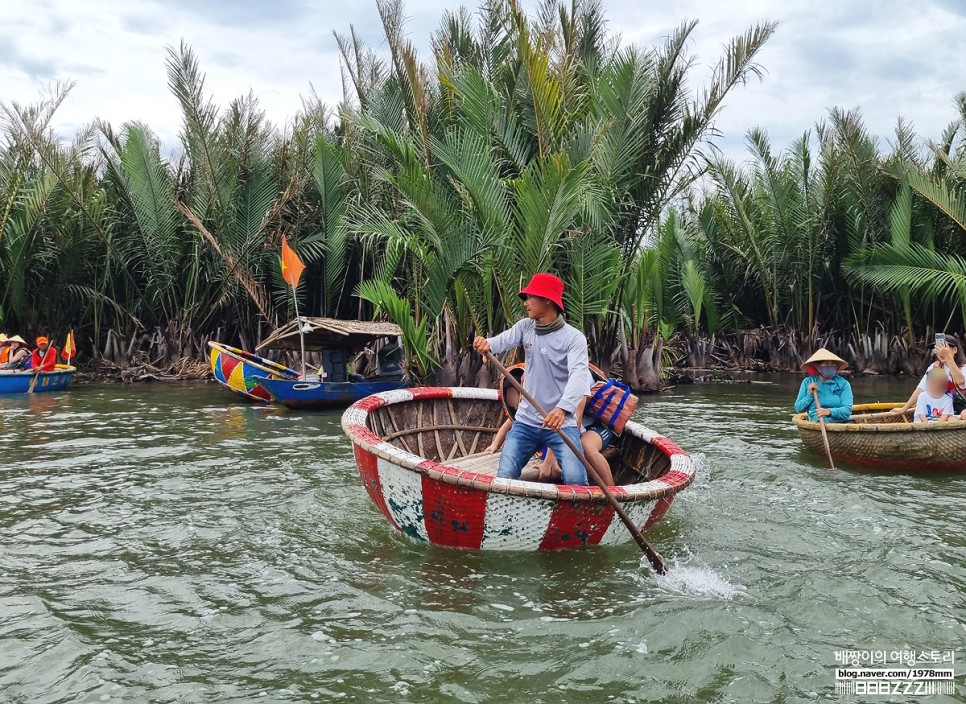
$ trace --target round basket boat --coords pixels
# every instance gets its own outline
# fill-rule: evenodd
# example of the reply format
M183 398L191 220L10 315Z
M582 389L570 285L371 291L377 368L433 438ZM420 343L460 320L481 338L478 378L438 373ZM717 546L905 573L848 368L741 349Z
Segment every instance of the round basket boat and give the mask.
M896 422L898 416L886 417L881 415L903 404L899 403L856 404L853 408L852 423L826 423L829 446L834 460L869 466L921 471L966 470L966 422L958 421L920 423ZM826 455L819 423L807 420L807 413L795 415L793 419L805 447L816 454Z
M497 390L429 387L387 392L370 396L352 405L342 416L342 428L353 443L358 472L372 501L395 529L416 540L448 547L495 550L550 550L600 544L620 544L632 539L599 488L496 478L499 455L482 453L505 418ZM610 489L642 531L660 522L677 493L694 481L694 467L690 457L673 442L639 424L630 421L609 460L618 486ZM534 470L526 468L524 478Z
M249 352L210 340L210 366L215 379L231 391L249 400L259 402L271 402L271 394L259 384L261 379L297 379L299 372Z
M70 386L76 371L75 366L57 364L55 370L33 374L28 372L12 371L0 371L0 393L6 394L21 393L34 393L64 390Z

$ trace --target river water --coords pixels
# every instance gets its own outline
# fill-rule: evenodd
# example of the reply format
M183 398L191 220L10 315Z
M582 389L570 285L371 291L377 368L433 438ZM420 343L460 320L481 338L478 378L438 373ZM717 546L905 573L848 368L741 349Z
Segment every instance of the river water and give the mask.
M0 699L4 702L246 702L250 701L467 702L790 702L843 699L834 691L835 651L849 649L957 651L966 659L966 475L923 476L845 468L831 473L820 458L804 453L789 419L798 379L778 377L771 384L695 385L643 400L637 415L697 456L700 475L648 537L673 565L668 577L654 578L634 545L550 554L481 554L433 549L395 536L362 489L336 413L298 413L236 404L228 393L213 385L87 386L64 393L0 399ZM905 397L907 382L857 380L856 398L871 401ZM954 693L927 701L966 701L965 662Z

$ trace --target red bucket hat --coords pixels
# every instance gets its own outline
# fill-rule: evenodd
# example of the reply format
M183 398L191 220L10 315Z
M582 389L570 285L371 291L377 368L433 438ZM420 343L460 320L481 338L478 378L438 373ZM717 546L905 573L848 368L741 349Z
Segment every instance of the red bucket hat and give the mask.
M564 286L564 282L559 278L551 274L545 273L537 273L532 278L529 284L519 292L519 297L524 298L528 295L543 297L551 301L557 305L561 312L564 310L563 298Z

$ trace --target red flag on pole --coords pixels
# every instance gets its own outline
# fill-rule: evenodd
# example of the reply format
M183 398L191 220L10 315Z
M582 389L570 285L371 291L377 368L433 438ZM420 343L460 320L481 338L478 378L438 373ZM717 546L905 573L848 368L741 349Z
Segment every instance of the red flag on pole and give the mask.
M297 254L288 244L284 234L282 240L281 267L282 278L291 286L296 287L304 270L305 266Z
M69 362L72 356L76 354L76 348L73 333L71 330L67 336L66 341L62 350L61 355Z

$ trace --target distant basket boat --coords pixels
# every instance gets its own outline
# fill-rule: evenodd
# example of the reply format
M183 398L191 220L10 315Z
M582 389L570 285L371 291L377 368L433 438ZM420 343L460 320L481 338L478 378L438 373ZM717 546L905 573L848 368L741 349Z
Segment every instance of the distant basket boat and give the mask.
M495 550L548 550L628 542L631 537L598 487L562 485L524 480L508 480L495 477L499 454L481 453L505 418L497 390L462 388L416 388L373 395L354 404L342 415L342 428L353 443L357 467L368 495L393 528L418 541L449 547ZM610 489L642 531L650 528L663 518L677 493L694 481L694 466L689 456L670 440L637 423L628 422L611 463L618 486Z
M33 388L34 393L64 390L70 386L77 368L73 366L58 364L54 371L33 373L19 371L0 371L0 393L9 394L30 393L32 379L37 378Z
M216 380L231 391L249 400L260 402L270 402L272 397L260 382L267 379L298 379L298 373L294 370L249 352L216 342L212 341L208 343L211 350L209 358L212 372Z
M899 402L855 405L851 423L826 423L829 446L833 460L877 467L924 471L951 470L966 470L966 422L958 421L921 423L895 422L896 418L879 415L903 404ZM824 457L825 453L819 422L808 421L806 413L795 415L793 419L805 448ZM875 413L876 417L862 418Z

